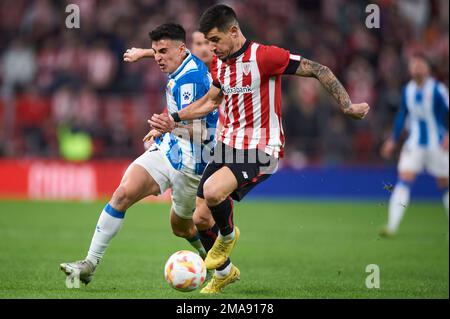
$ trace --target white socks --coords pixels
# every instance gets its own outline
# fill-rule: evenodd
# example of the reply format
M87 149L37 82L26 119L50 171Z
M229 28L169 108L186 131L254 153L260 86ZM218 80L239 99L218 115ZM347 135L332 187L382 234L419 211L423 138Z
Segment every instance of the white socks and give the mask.
M220 234L220 230L219 233L219 237L223 239L226 242L228 242L234 239L235 235L235 230L233 227L233 231L229 234L224 236Z
M222 270L215 270L215 273L218 278L223 278L229 275L230 271L231 271L232 263L230 262L228 266L227 266Z
M405 210L409 203L410 197L410 185L404 182L399 181L395 187L390 199L389 206L388 230L394 233L396 232L404 214Z
M98 221L91 243L86 259L90 261L96 267L103 256L111 240L117 233L120 229L123 223L125 212L120 212L116 210L108 204L107 204L101 214Z

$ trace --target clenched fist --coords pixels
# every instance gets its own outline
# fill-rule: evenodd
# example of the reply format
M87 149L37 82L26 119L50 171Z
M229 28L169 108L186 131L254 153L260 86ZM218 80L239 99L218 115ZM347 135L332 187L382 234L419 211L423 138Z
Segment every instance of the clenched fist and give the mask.
M351 104L351 106L343 110L344 113L354 119L360 120L364 118L368 113L370 109L369 105L366 103L361 103L357 104Z
M144 57L153 57L154 55L154 50L152 49L148 49L136 48L134 47L130 49L127 49L123 56L123 60L126 62L135 62L139 60Z

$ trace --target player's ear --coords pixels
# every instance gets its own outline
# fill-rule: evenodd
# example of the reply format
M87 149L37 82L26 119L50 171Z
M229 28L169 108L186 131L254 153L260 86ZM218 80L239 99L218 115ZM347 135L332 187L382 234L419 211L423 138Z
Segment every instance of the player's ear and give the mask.
M229 30L230 34L232 38L237 39L239 35L239 30L238 26L234 25L232 25Z
M179 52L181 55L186 51L186 47L185 43L181 43L179 47Z

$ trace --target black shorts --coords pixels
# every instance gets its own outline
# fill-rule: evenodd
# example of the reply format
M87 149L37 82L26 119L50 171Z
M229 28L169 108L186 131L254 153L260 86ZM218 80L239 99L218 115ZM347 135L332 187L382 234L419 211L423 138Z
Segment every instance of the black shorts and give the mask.
M219 141L214 149L213 159L208 164L204 172L198 187L197 196L204 199L203 190L203 186L207 179L224 166L230 168L238 183L238 188L230 195L235 201L240 201L257 185L270 177L276 170L278 166L278 159L267 154L259 150L240 150L227 146Z

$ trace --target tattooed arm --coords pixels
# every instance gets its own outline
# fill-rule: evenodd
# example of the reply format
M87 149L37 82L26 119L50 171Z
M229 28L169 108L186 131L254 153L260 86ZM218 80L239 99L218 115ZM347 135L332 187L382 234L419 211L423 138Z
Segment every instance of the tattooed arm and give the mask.
M370 109L368 103L353 104L347 92L340 82L335 76L329 68L318 63L304 58L302 58L295 74L298 76L307 77L315 77L333 97L338 103L344 113L355 119L363 119L367 114Z

